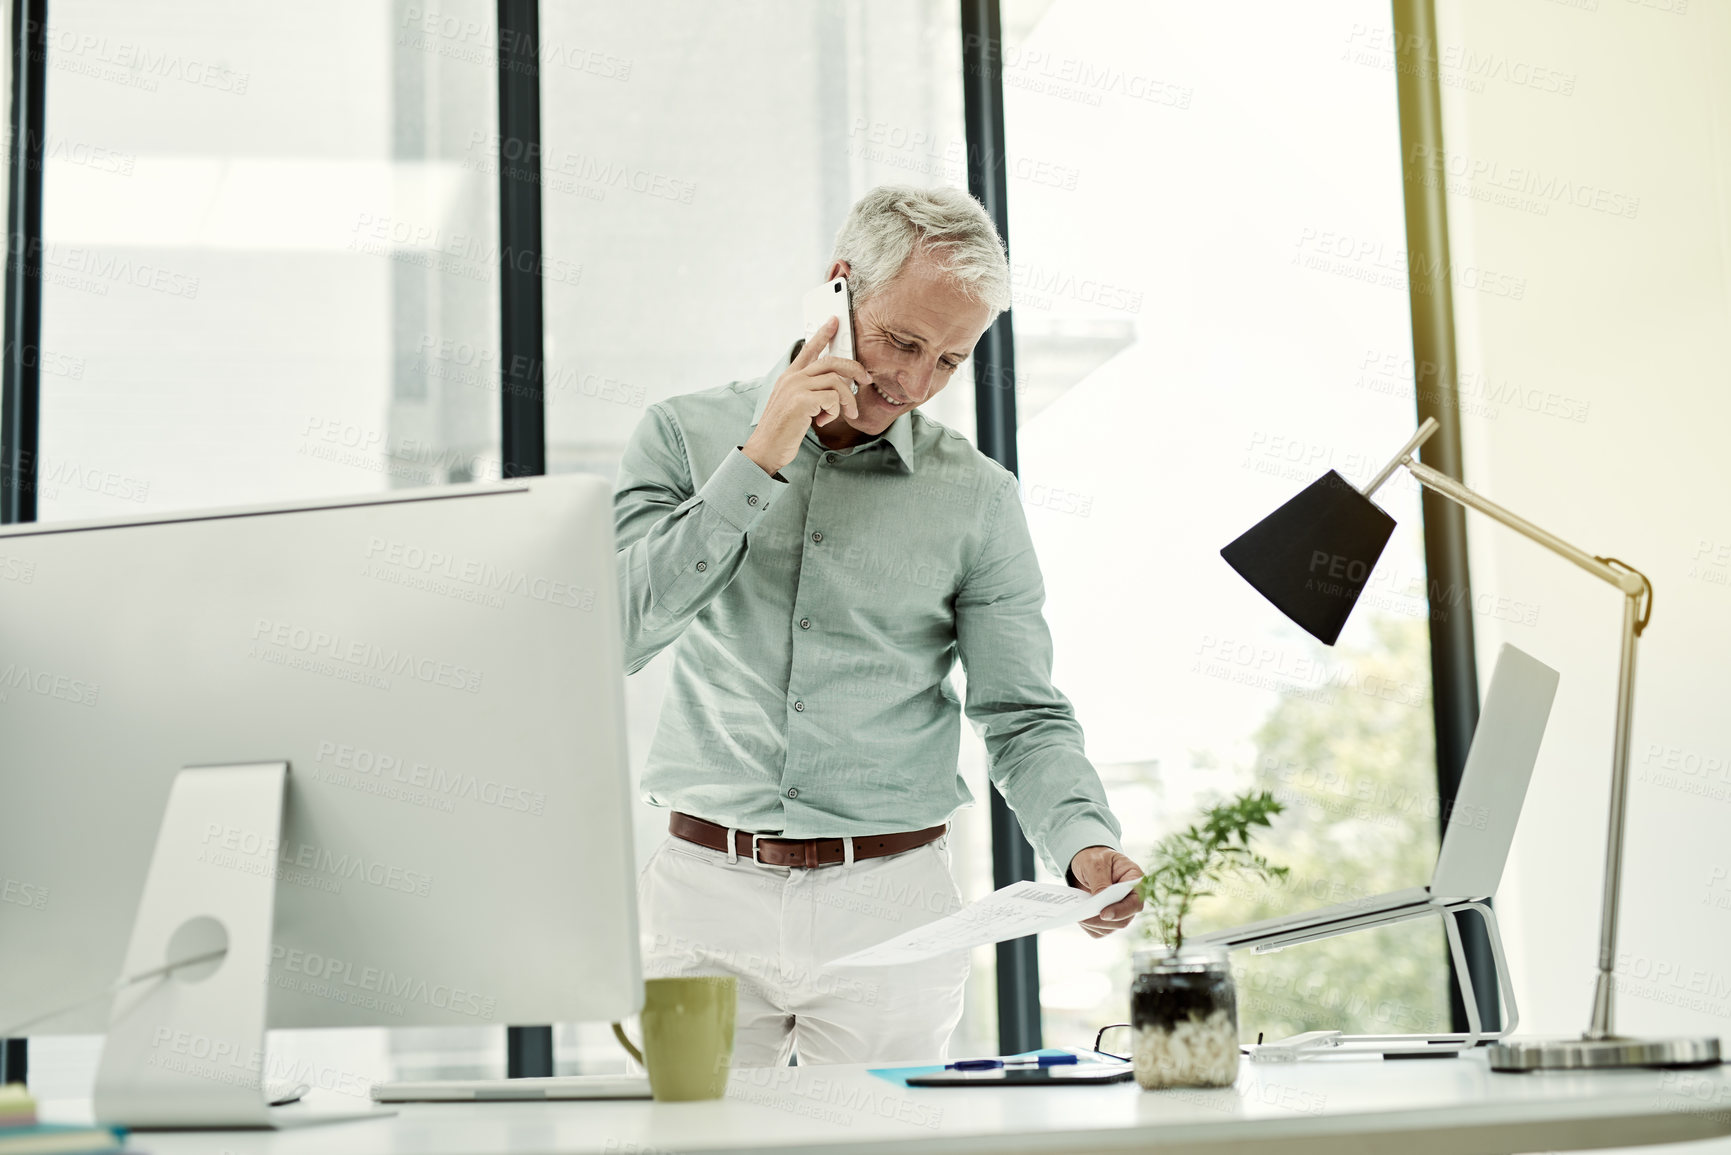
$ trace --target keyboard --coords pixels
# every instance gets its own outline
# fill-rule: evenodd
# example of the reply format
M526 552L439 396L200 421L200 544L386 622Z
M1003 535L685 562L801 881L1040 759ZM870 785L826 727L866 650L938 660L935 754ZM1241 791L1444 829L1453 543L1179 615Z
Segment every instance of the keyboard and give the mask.
M375 1084L371 1090L372 1099L380 1103L507 1101L589 1099L650 1099L651 1094L647 1075L619 1075L562 1076L506 1079L410 1081Z

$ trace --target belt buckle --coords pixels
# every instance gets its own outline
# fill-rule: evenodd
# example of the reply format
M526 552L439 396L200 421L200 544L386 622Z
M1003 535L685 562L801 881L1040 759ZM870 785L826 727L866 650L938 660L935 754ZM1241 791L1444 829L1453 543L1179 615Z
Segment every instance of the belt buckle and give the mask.
M759 841L765 837L780 841L795 841L800 843L803 854L803 862L790 861L785 866L813 869L821 865L818 859L816 840L790 840L778 835L768 835L753 833L752 840L751 855L754 861L760 865L779 865L765 863L760 856Z

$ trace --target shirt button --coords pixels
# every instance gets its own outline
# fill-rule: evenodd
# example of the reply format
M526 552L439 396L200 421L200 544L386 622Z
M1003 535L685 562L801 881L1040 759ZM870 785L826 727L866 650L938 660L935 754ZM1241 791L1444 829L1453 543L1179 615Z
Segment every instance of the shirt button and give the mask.
M796 701L794 704L794 709L798 712L802 712L806 709L803 701Z
M798 788L789 788L786 793L788 798L793 799L797 798L799 793Z
M695 569L699 572L703 572L707 569L707 565L706 561L700 561L695 565Z
M811 624L809 618L803 618L798 622L801 629L809 630Z
M748 505L755 506L759 503L759 499L757 495L749 495L747 499Z
M839 460L839 455L832 452L830 453L826 453L824 459L827 464L836 464Z
M815 543L821 543L823 539L823 534L819 531L814 531L811 535L811 540Z

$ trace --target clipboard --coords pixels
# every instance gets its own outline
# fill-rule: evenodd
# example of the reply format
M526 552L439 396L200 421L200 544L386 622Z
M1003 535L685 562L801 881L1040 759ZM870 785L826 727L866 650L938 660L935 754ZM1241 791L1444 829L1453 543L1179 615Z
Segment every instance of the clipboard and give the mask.
M1084 1064L1035 1068L1007 1068L967 1071L946 1070L908 1077L905 1084L910 1087L998 1087L1010 1085L1072 1086L1126 1082L1135 1078L1132 1064L1082 1063Z

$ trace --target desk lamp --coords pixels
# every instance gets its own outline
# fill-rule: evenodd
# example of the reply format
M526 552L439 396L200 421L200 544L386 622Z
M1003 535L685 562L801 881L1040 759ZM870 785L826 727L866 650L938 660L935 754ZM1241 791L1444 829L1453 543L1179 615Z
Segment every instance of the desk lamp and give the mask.
M1302 628L1327 645L1334 644L1394 529L1394 520L1370 499L1396 469L1403 467L1423 486L1493 518L1622 591L1624 604L1599 955L1590 1026L1580 1039L1503 1041L1489 1047L1491 1067L1503 1071L1575 1068L1695 1066L1719 1063L1718 1038L1637 1039L1617 1035L1613 1029L1613 978L1625 817L1636 641L1649 621L1653 589L1644 575L1617 559L1592 555L1567 543L1416 459L1416 451L1439 427L1428 417L1408 443L1359 491L1333 469L1220 551L1223 558L1253 587Z

